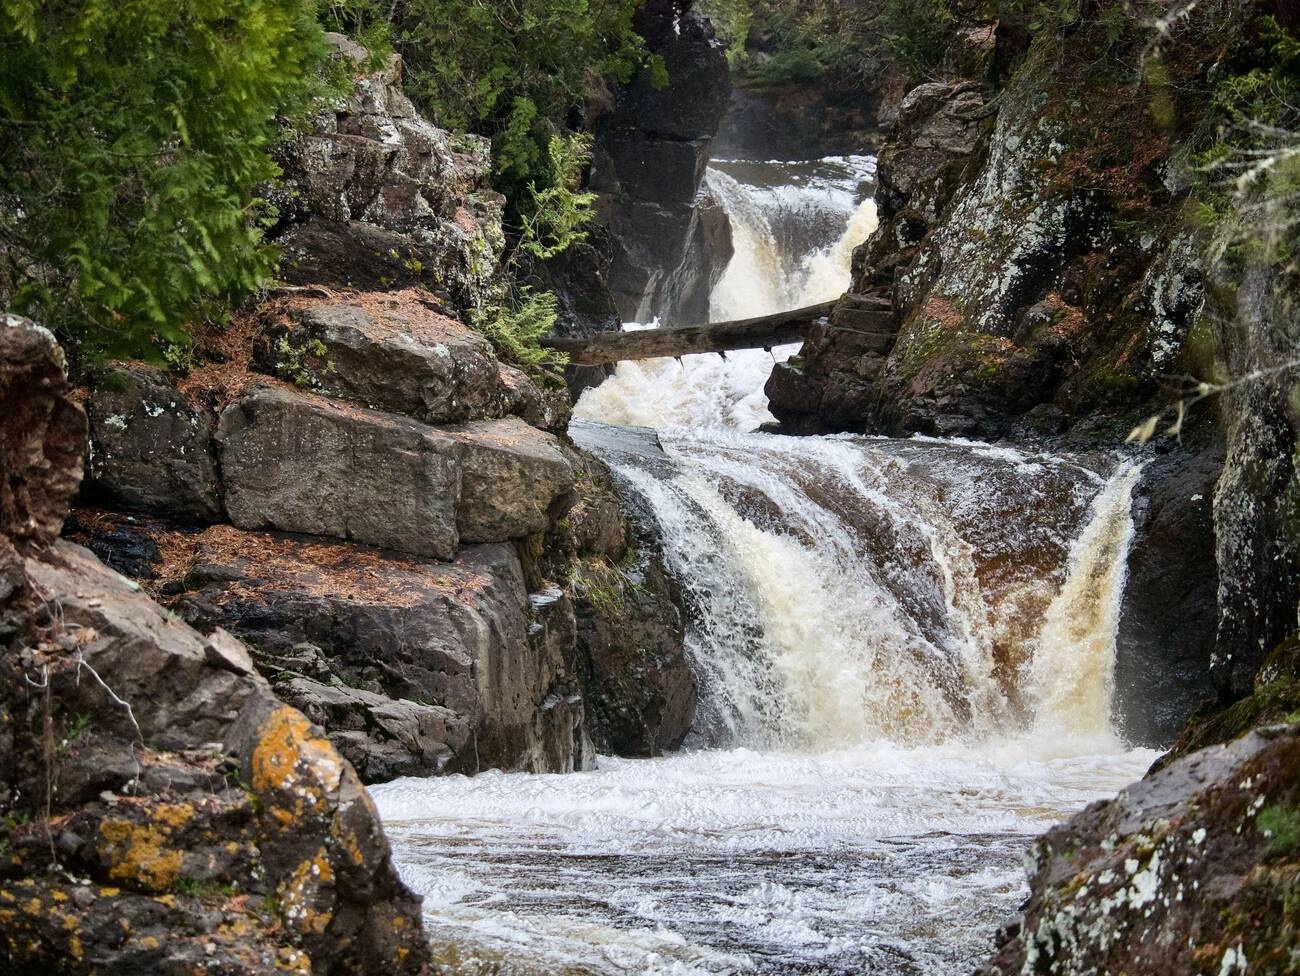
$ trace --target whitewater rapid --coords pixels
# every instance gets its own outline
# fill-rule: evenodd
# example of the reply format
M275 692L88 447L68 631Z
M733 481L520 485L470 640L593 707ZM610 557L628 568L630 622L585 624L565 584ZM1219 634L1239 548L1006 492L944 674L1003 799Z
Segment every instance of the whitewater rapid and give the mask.
M571 434L608 464L623 492L640 496L690 617L685 647L700 685L700 706L686 751L652 759L601 758L595 771L559 776L498 773L393 782L373 789L404 878L425 897L426 918L445 973L860 974L939 976L969 972L988 951L993 931L1025 895L1022 855L1034 834L1139 777L1157 754L1126 748L1111 714L1115 646L1140 468L1105 457L1063 457L967 442L850 437L792 438L749 432L770 419L761 390L774 361L790 349L619 365L613 378L582 397ZM874 228L870 159L850 157L802 164L726 163L711 167L708 186L732 219L736 254L713 294L715 321L832 299L846 283L851 252ZM662 456L620 446L627 434L605 424L657 427Z

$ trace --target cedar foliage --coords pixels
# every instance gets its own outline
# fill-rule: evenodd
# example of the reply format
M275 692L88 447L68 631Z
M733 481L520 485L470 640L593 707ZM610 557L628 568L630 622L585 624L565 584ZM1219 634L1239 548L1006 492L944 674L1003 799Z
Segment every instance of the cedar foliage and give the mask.
M0 0L0 242L0 302L49 323L64 338L80 342L80 353L156 357L186 344L189 324L222 319L231 303L257 289L273 268L274 258L261 233L270 215L261 207L256 188L279 174L270 154L281 120L302 117L326 86L327 53L315 0L62 0Z
M663 65L647 53L632 23L642 0L402 0L353 0L331 8L329 24L373 43L384 35L404 59L406 89L416 104L444 128L475 131L492 138L497 187L507 195L517 217L533 200L529 185L538 192L568 184L574 173L557 166L552 141L581 126L582 109L609 97L608 85L628 81L639 67Z

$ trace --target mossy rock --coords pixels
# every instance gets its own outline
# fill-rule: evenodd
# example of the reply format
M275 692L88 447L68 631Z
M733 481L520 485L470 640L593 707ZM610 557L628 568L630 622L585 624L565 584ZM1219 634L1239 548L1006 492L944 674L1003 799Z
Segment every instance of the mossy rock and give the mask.
M1269 656L1256 677L1254 693L1222 710L1215 704L1208 705L1192 717L1182 735L1170 752L1159 760L1157 768L1167 765L1175 759L1212 745L1230 742L1257 728L1276 724L1300 722L1300 634L1283 641Z

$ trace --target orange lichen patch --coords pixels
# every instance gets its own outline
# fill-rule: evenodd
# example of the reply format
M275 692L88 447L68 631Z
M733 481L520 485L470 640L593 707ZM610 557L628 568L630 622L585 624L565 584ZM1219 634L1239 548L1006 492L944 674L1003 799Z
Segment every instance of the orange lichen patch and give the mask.
M281 904L281 918L286 928L300 934L323 935L332 919L332 911L315 907L321 900L321 888L333 887L334 875L325 847L321 847L314 856L299 863L291 875L280 884L277 889Z
M288 809L297 820L308 814L319 814L326 811L339 787L343 771L342 761L329 741L313 734L311 723L296 709L281 705L271 712L261 727L259 739L251 760L252 773L251 786L259 794L276 795L275 807Z
M123 819L106 819L100 824L99 832L102 843L101 854L109 864L107 875L116 880L126 881L149 890L164 891L171 887L180 875L184 850L170 845L175 834L193 819L194 809L187 804L158 804L148 809L149 822L141 823Z

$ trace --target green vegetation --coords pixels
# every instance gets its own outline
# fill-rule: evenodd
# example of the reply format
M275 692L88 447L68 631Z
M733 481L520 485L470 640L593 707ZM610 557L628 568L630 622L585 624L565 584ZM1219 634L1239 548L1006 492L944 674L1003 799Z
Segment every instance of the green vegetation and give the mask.
M1300 38L1288 33L1272 17L1258 17L1244 34L1244 40L1227 53L1217 68L1207 110L1197 141L1203 147L1193 160L1198 176L1198 216L1205 225L1218 226L1227 218L1243 216L1255 232L1227 243L1228 252L1239 256L1249 247L1263 247L1269 259L1293 264L1300 251L1300 135Z
M0 282L9 307L44 320L66 339L80 340L82 355L106 353L157 358L170 345L185 349L190 323L222 321L233 303L257 289L272 269L275 256L262 237L268 215L257 197L257 186L278 174L270 153L282 120L301 118L327 85L326 50L314 0L197 0L193 2L76 0L55 4L0 0Z
M1300 809L1274 804L1261 810L1256 821L1257 829L1270 840L1270 853L1279 856L1289 855L1300 850Z
M545 260L558 256L573 244L585 240L588 235L584 228L592 217L591 207L597 199L596 194L581 191L583 169L590 157L591 138L581 133L552 136L549 147L550 168L556 179L553 184L540 189L534 180L528 184L530 207L522 214L523 230L520 247L536 259Z
M572 117L586 106L609 101L609 84L628 81L637 68L648 63L662 72L662 63L647 55L632 20L641 0L480 0L474 4L453 0L409 0L397 5L384 0L353 0L329 8L328 24L360 37L374 47L384 37L405 59L407 92L441 127L478 132L492 137L498 186L521 211L527 207L530 184L540 192L567 184L569 172L558 166L551 147L555 138L567 139Z
M524 290L520 295L504 304L484 310L474 317L473 325L488 338L502 357L536 375L540 375L549 367L563 366L568 359L564 354L539 346L539 340L555 328L558 301L555 295L548 292L536 293Z

